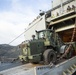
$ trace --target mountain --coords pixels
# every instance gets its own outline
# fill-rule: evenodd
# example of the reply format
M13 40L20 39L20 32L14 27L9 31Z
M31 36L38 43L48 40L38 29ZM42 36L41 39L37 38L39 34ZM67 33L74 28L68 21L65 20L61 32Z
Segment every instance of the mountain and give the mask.
M17 46L13 46L6 44L0 44L0 59L1 57L3 61L4 58L4 60L9 58L13 59L11 58L16 58L20 55L21 51L19 47Z

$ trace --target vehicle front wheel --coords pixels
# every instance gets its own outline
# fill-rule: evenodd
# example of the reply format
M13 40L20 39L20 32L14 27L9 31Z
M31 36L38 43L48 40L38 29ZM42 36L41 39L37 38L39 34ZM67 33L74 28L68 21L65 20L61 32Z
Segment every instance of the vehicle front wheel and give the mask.
M46 64L50 64L51 61L52 63L56 61L56 54L54 50L52 49L48 49L43 53L44 63Z

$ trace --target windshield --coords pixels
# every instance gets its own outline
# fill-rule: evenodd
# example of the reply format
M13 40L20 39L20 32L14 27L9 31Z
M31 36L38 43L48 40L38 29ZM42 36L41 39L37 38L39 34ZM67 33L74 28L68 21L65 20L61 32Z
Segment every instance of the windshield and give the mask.
M47 30L46 31L42 31L38 33L38 38L50 38L51 34L51 31Z
M39 38L44 38L45 37L45 33L44 32L40 32L39 34Z

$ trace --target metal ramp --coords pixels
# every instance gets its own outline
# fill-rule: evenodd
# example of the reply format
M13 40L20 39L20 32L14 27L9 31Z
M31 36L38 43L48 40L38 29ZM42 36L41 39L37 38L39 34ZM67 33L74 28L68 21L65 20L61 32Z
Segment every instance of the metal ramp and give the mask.
M76 70L76 56L72 58L61 63L57 65L49 66L51 65L39 66L41 65L31 68L26 68L26 66L22 65L24 66L16 67L11 69L5 70L0 72L0 75L72 75Z
M65 71L64 71L62 75L72 75L76 70L76 64L73 64L70 68Z
M54 68L50 69L51 70L46 73L42 75L72 75L76 70L76 56L66 61L55 66Z

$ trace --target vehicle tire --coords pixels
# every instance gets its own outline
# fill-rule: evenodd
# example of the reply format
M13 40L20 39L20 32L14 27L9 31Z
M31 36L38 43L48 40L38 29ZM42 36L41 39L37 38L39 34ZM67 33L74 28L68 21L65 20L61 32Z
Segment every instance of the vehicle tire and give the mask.
M38 64L40 62L32 62L32 64Z
M54 63L56 60L56 54L54 50L52 49L48 49L43 53L44 63L45 64L47 64L45 65L50 64L50 62Z
M22 59L21 63L24 64L28 63L26 62Z
M69 51L65 57L65 58L69 59L70 58L74 55L74 49L72 45ZM67 49L69 45L68 44L65 50Z

